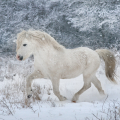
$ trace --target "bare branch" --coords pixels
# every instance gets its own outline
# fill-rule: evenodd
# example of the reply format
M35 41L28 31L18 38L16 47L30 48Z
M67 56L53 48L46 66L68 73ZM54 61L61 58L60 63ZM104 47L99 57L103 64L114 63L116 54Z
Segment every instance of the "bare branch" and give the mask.
M93 116L97 118L99 120L100 120L98 117L93 114Z
M0 102L3 103L3 104L8 110L11 115L13 115L13 113L10 109L8 105L2 100Z
M104 106L106 99L107 101L108 96L107 94L107 96L104 102L103 101L102 109L102 111Z

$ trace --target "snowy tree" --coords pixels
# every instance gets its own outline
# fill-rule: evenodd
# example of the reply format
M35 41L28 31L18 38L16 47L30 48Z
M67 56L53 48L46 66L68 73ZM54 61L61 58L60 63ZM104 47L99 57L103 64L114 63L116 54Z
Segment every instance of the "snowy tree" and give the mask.
M37 1L31 0L0 0L0 48L4 52L10 52L15 51L15 44L16 43L12 42L16 40L17 33L24 29L25 30L32 29L43 30L45 31L54 37L57 41L63 45L68 48L73 48L81 46L86 46L94 49L99 48L97 47L102 48L106 47L111 48L115 47L118 49L120 49L118 44L120 44L120 9L120 1L118 0L63 0L35 0Z

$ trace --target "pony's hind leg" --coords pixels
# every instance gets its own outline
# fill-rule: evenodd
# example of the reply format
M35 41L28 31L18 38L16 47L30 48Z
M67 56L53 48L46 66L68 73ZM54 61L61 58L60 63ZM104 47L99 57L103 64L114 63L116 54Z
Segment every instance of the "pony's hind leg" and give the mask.
M94 85L98 90L100 94L104 95L105 94L103 89L102 88L100 81L98 80L96 76L93 76L92 82Z
M90 77L86 76L83 75L84 84L82 88L83 89L81 89L73 96L72 101L75 102L78 100L79 96L80 95L85 91L91 87L91 84Z

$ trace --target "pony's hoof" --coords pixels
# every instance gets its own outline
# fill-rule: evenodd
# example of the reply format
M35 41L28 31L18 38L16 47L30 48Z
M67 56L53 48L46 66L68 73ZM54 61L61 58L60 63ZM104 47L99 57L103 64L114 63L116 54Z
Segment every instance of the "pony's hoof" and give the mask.
M33 95L29 95L27 97L29 98Z
M64 101L68 99L67 98L62 96L60 99L60 101Z
M105 96L106 95L103 89L101 92L100 90L100 95L103 96Z
M72 102L76 103L76 101L77 101L79 96L75 95L74 96L72 99Z
M65 97L63 97L64 102L66 100L68 99Z

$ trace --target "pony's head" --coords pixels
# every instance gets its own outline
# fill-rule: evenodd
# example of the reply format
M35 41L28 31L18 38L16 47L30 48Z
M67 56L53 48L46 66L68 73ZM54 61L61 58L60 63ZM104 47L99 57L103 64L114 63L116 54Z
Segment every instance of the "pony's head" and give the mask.
M31 41L31 36L25 31L23 31L17 35L17 39L16 43L17 47L16 45L16 51L17 53L16 58L19 60L25 60L26 59L33 54L34 50L34 44L32 40Z
M26 59L31 55L37 52L36 51L37 49L42 50L44 49L49 50L49 48L51 48L60 52L61 51L63 52L64 51L64 47L61 45L56 41L55 40L55 39L48 34L47 33L36 30L27 30L29 31L24 31L20 32L17 36L17 40L16 43L17 45L16 50L17 54L16 56L18 60L24 60Z

